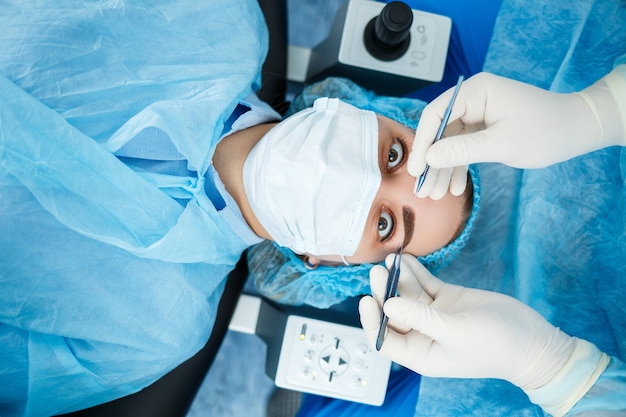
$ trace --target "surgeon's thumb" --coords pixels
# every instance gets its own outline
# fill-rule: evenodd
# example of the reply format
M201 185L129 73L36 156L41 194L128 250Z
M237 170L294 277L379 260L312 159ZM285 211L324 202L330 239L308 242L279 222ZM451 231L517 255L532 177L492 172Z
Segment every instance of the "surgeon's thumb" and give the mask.
M361 325L371 346L375 346L380 323L381 313L378 303L370 296L364 296L359 302L358 308L360 317Z
M443 336L442 332L445 328L445 320L441 313L427 304L417 301L401 297L395 297L388 300L384 305L384 310L389 319L396 321L421 333L428 336L434 340L437 340Z
M426 161L431 167L439 169L444 168L452 168L482 162L499 162L498 148L489 142L491 135L484 131L477 132L447 137L439 141L431 146L426 153L425 157Z

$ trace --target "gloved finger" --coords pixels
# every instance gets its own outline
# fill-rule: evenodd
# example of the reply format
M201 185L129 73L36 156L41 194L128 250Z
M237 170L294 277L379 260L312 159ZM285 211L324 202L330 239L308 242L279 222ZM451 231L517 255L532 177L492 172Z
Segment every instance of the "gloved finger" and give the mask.
M434 188L437 183L437 181L439 174L439 170L437 169L430 168L428 172L425 180L420 190L416 195L419 198L425 198L430 196ZM419 177L416 181L416 186L419 179Z
M400 268L400 275L398 285L398 292L404 297L409 297L420 301L426 303L432 302L432 298L424 291L417 280L412 266L412 262L406 262L407 259L418 260L412 256L402 257ZM381 267L374 272L374 277L372 277L372 269L370 272L370 285L373 291L375 286L377 289L375 298L379 306L383 306L384 294L386 288L388 277L388 271ZM388 327L400 334L405 334L409 332L411 328L405 324L396 321L390 317ZM386 263L390 269L393 261L394 255L392 254L387 256Z
M389 272L388 268L390 268L393 262L394 254L389 254L386 258L385 262L387 267L380 265L375 265L370 271L370 288L372 293L372 297L377 303L380 310L382 308L389 278ZM387 326L397 329L400 332L405 332L409 330L390 321Z
M508 147L496 146L498 133L496 127L492 127L488 130L482 130L457 136L452 136L438 142L429 148L426 154L426 159L429 165L436 168L453 167L467 165L474 163L485 162L493 162L508 163L511 159L513 150Z
M387 324L388 330L392 330L399 334L403 335L406 334L412 330L412 328L411 327L398 322L392 319L389 319Z
M407 168L410 175L417 177L422 173L425 167L424 155L433 142L442 120L443 116L451 98L453 89L449 89L426 106L423 111L416 129L414 140L411 153L407 162Z
M385 259L385 265L388 271L390 269L393 264L395 253L390 253L392 254L388 254Z
M390 254L385 258L386 268L381 265L375 265L370 271L370 286L374 300L378 303L379 307L382 308L386 291L389 275L389 270L392 266L395 254ZM399 333L403 334L409 331L411 329L395 322L391 319L388 324L388 327L393 329ZM402 266L401 271L402 273Z
M373 348L376 344L376 341L380 324L381 312L379 305L371 296L363 296L359 302L359 312L361 324L369 343Z
M439 200L443 198L448 192L450 186L450 182L452 175L453 170L449 168L445 168L443 169L439 169L437 178L432 190L429 195L430 198L434 200Z
M382 306L383 301L387 283L388 275L388 270L384 266L380 265L376 265L369 271L370 281L370 287L372 294L372 296L379 306Z
M402 264L403 269L407 269L410 274L418 283L423 290L432 300L436 299L436 296L445 284L445 283L434 276L419 262L417 258L411 256L403 257ZM401 268L401 275L400 279L402 279L402 270Z
M467 126L459 119L451 120L446 127L444 133L442 140L449 136L455 136L459 135L463 133L467 133L466 130Z
M427 336L436 341L441 340L445 340L448 338L446 333L450 331L443 316L439 312L428 305L417 301L401 297L396 297L386 302L383 309L386 315L390 318L404 326L409 327Z
M422 374L424 370L428 370L431 362L439 363L443 360L440 347L432 338L427 335L413 330L404 335L397 332L392 328L388 328L384 338L380 353L388 357L393 361ZM368 341L374 345L376 340L377 333L371 332L372 336L368 336Z
M413 370L421 374L426 374L426 370L431 374L429 365L433 360L440 364L443 358L438 354L433 356L432 351L437 351L440 349L433 349L433 340L429 337L418 332L412 331L406 335L397 333L390 328L386 335L381 348L380 353L389 358L396 363Z
M467 179L468 165L462 165L464 166L455 167L453 171L452 176L450 183L450 193L455 196L459 196L462 195L466 188L467 184Z
M428 304L432 302L433 298L428 295L424 290L420 284L412 267L410 266L413 264L408 262L408 257L416 261L416 258L409 256L405 256L402 261L399 281L398 286L398 292L403 298L412 299Z

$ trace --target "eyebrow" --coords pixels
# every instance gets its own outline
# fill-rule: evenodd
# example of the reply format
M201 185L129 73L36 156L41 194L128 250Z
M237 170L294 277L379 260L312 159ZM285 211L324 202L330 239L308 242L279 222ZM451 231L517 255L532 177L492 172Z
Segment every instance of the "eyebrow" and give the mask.
M414 210L409 206L403 206L402 213L403 211L404 236L403 247L407 246L411 240L414 232L415 214Z

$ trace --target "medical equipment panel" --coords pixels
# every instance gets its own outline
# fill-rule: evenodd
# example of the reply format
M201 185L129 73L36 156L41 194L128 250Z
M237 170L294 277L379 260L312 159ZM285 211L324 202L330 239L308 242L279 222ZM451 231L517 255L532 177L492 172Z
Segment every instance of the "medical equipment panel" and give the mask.
M347 6L339 10L328 37L311 50L291 46L288 52L288 77L295 81L313 82L331 76L339 76L348 78L360 85L381 94L390 95L402 95L433 82L442 81L450 38L452 22L449 17L410 9L406 4L399 2L385 3L368 0L350 0ZM372 34L372 25L392 6L396 6L393 15L395 21L404 25L408 20L407 38L398 41L398 45L385 45L385 39L374 40L374 44L382 44L381 48L372 47L371 37L384 36L378 32ZM391 51L397 46L399 52L385 56L384 50ZM396 3L401 3L408 16L401 16L403 10Z
M277 386L284 388L374 405L381 405L384 400L390 369L390 361L370 348L361 329L349 326L298 316L290 315L287 321L275 381Z
M244 294L240 299L230 324L229 329L259 336L267 344L266 372L275 382L277 386L287 389L373 405L381 405L384 401L391 365L391 361L372 349L369 345L362 329L356 327L283 312L258 297Z

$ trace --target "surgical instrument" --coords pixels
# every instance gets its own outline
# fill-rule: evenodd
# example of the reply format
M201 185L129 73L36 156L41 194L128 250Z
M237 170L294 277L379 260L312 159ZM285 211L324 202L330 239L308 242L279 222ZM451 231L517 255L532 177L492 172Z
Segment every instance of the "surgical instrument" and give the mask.
M403 252L404 245L401 245L396 251L394 257L393 262L389 270L386 289L384 296L383 305L388 299L393 297L396 295L400 271L400 264ZM388 317L382 310L381 315L381 320L376 342L376 350L379 351L382 347L388 322Z
M433 144L440 140L442 137L446 126L450 117L453 105L455 101L459 90L464 79L464 75L460 75L457 82L456 86L455 86L451 100L445 112L440 125L436 134ZM423 185L430 168L429 164L426 164L425 168L416 183L416 186L414 192L416 194L419 192Z

